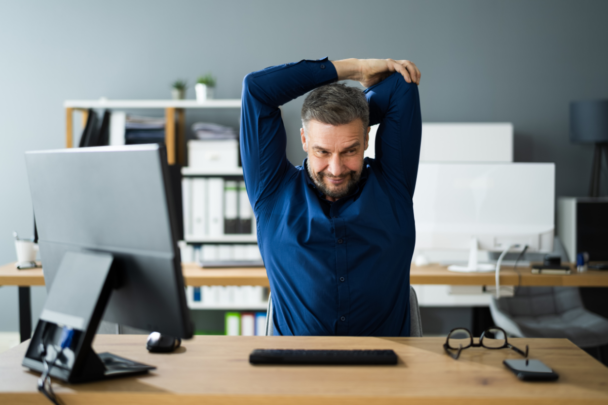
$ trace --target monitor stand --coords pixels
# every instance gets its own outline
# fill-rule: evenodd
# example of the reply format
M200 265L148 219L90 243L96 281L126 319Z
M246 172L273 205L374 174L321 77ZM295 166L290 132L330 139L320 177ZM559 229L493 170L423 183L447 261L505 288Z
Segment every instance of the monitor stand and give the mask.
M96 354L91 345L111 294L112 289L120 286L116 262L111 254L88 252L67 252L64 256L54 279L42 312L23 361L22 365L40 373L44 372L43 355L47 363L51 363L58 357L49 375L69 383L78 383L143 373L147 372L155 367L133 361L108 353ZM59 356L62 331L64 327L72 328L74 332L71 344L63 350Z
M478 241L476 237L472 237L470 243L469 261L467 266L462 266L452 265L448 267L448 270L456 272L492 272L496 270L496 265L485 263L478 263Z

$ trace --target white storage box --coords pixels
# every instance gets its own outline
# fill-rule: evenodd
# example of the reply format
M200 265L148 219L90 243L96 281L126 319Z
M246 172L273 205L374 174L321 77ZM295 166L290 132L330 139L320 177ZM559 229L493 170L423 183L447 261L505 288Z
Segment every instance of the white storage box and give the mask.
M217 171L223 169L234 169L239 167L238 162L238 141L234 140L208 141L191 140L188 143L188 164L190 168L205 169Z

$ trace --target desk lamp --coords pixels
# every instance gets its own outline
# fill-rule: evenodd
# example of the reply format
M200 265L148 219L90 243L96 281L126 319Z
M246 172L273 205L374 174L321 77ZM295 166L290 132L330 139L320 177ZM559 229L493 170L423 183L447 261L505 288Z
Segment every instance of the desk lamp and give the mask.
M589 193L589 197L599 197L600 189L600 176L602 164L602 150L608 163L608 100L593 100L589 101L581 101L571 102L570 107L570 141L577 143L595 143L590 186Z

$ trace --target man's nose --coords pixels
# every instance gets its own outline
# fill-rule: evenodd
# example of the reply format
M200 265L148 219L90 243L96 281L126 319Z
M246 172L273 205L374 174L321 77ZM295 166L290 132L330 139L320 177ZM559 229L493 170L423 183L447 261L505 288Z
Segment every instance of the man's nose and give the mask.
M334 177L339 177L343 175L344 171L343 165L339 154L334 154L331 159L329 163L328 171L331 176Z

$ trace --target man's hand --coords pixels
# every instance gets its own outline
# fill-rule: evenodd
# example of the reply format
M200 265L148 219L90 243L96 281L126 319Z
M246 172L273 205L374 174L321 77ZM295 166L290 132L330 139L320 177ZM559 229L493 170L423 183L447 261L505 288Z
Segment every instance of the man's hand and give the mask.
M332 62L336 68L339 80L353 80L358 81L366 88L371 86L383 80L395 72L400 73L404 78L406 82L411 83L413 82L419 85L421 76L420 71L413 62L407 60L379 59L345 59L347 60L335 61Z

